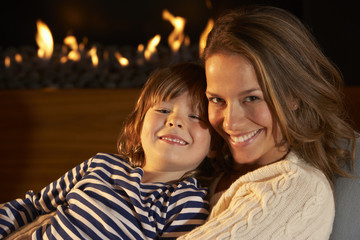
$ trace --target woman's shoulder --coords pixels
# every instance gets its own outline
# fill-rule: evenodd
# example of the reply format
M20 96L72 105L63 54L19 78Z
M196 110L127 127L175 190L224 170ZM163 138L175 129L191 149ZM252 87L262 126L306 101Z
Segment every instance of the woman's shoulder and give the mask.
M217 204L213 207L211 218L219 217L224 210L231 211L234 216L236 215L236 224L234 219L234 223L239 229L243 226L248 226L251 217L252 225L256 226L261 230L261 226L272 226L281 239L285 232L291 236L301 235L303 239L308 238L308 234L313 236L318 234L327 236L330 234L335 212L334 199L331 186L324 174L304 161L293 153L289 153L289 155L283 160L260 168L241 177L231 185L229 189L222 195ZM256 221L254 225L252 213L261 213Z
M283 172L283 174L288 176L296 181L300 181L303 182L308 183L312 182L317 184L315 185L322 184L328 186L328 190L332 192L331 186L327 178L323 172L314 166L310 164L293 152L290 152L286 158L281 162L279 162L279 164L282 168Z
M296 180L298 179L302 181L312 181L329 183L326 177L320 170L313 166L308 163L296 154L293 152L289 152L285 158L281 161L268 165L258 169L259 170L252 172L253 176L248 177L262 178L260 177L271 179L272 177L277 178L285 178L289 180Z
M284 160L262 167L241 177L230 186L229 191L237 191L252 188L258 188L265 192L267 191L272 192L277 192L277 194L289 194L301 196L307 195L309 197L312 195L322 195L328 197L333 195L331 186L324 174L319 170L313 166L312 166L292 152L290 152Z

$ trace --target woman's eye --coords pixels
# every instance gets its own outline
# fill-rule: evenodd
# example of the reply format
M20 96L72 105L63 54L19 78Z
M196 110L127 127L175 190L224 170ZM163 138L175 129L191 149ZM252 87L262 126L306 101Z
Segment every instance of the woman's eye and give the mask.
M245 98L244 102L253 102L259 100L260 98L256 96L249 96Z
M216 97L211 97L208 99L210 103L219 104L223 103L225 101L223 99Z

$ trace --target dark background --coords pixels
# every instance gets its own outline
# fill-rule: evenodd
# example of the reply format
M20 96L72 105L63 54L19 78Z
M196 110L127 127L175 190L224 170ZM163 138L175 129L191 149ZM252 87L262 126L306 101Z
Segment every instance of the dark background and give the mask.
M225 9L238 7L243 4L268 4L284 8L294 13L308 25L327 55L340 69L344 76L346 85L360 85L357 71L360 65L359 57L360 53L360 39L359 35L360 29L359 13L354 1L344 0L284 0L262 1L220 0L149 0L145 1L95 0L34 0L32 1L8 1L7 6L0 9L0 49L15 48L25 45L31 45L36 46L35 38L36 30L36 20L40 19L48 25L54 38L55 43L62 43L63 39L69 34L76 36L79 42L85 37L91 42L107 45L131 45L136 46L141 43L146 44L148 40L158 34L162 36L161 44L167 44L167 38L173 27L169 22L162 19L162 10L167 9L174 15L186 18L185 34L189 35L192 44L198 44L199 36L205 27L209 18L215 18Z

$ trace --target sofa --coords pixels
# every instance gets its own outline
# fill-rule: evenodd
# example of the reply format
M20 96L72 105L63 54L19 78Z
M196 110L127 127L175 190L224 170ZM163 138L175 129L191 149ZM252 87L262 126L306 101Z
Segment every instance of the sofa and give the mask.
M360 240L360 173L360 139L357 137L354 168L354 170L351 174L355 177L353 179L341 177L337 177L335 183L335 218L334 222L333 229L330 239L333 240ZM350 170L347 167L346 170Z

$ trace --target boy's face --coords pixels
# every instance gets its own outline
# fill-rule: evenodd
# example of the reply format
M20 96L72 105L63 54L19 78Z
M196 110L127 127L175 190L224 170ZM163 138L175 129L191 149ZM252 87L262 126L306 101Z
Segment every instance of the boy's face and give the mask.
M147 111L144 120L141 133L141 141L145 156L145 165L144 170L154 172L173 172L174 176L178 175L180 177L186 172L194 169L199 165L209 152L211 139L209 124L202 119L199 111L193 109L188 93L187 92L177 97L168 101L157 103Z

